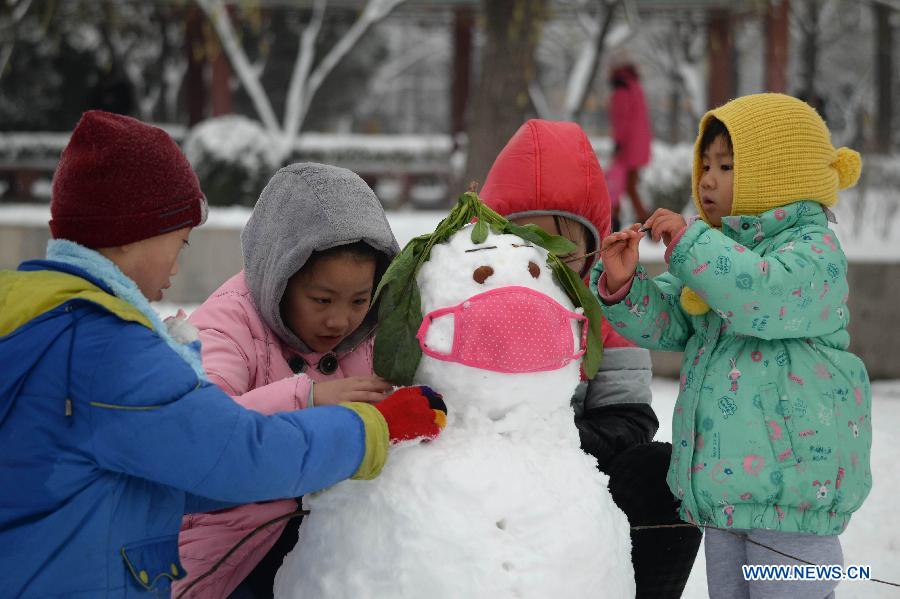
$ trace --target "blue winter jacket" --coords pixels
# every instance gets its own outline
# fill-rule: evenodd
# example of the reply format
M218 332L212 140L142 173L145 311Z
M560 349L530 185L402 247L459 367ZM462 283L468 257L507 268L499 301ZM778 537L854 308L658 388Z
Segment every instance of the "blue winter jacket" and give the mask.
M168 596L171 581L185 576L178 557L177 537L183 513L208 511L236 504L296 496L331 485L354 474L366 461L366 433L360 416L345 407L325 407L266 417L241 407L196 371L134 305L115 296L105 282L70 264L47 261L24 262L17 271L0 271L0 597L83 597Z

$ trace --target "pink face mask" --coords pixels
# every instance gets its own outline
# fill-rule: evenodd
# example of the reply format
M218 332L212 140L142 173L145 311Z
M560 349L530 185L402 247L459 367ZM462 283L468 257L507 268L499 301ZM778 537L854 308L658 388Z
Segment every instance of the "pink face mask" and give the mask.
M511 286L494 289L474 296L455 306L436 309L425 316L417 334L422 351L435 359L454 362L480 369L508 373L522 373L557 370L585 354L588 328L585 317L569 310L547 295L526 287ZM454 336L450 354L442 354L426 346L425 337L431 323L440 317L453 317ZM573 319L581 323L580 348L575 349L571 323Z

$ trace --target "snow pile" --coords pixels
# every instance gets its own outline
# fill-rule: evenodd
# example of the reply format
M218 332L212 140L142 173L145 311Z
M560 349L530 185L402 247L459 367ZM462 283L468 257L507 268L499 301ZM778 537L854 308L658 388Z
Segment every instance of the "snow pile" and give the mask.
M552 371L511 374L473 368L423 355L415 379L441 392L448 407L448 425L440 437L430 443L408 442L393 447L382 475L373 481L347 481L304 500L311 513L302 525L299 544L286 559L276 578L276 597L391 598L396 599L506 597L535 598L626 597L634 595L628 522L606 491L607 478L597 470L595 461L581 451L569 401L580 377L578 360ZM434 250L418 275L423 313L457 304L490 289L520 285L545 294L569 310L574 306L553 281L544 251L510 235L490 235L484 244L472 244L468 227ZM435 319L425 338L429 348L446 353L453 343L453 319ZM473 270L489 265L494 272L481 284L473 280ZM537 278L529 272L529 262L541 266ZM574 328L572 347L579 336Z
M70 135L67 133L30 132L22 133L0 133L0 159L7 161L18 161L22 162L33 161L56 161L64 148L67 145Z
M191 130L184 144L184 152L199 177L203 189L212 204L237 204L253 205L266 182L280 165L280 156L277 150L277 141L265 131L258 122L236 115L229 115L204 121Z
M420 134L339 134L307 132L299 136L294 146L295 151L302 155L330 155L354 153L389 156L394 155L406 155L413 157L417 155L439 156L446 160L452 149L452 140L449 135L439 134L424 135Z
M661 207L680 212L691 202L691 179L693 159L693 143L672 144L654 139L651 146L651 160L640 172L640 190L644 192L644 199L654 208ZM591 137L591 144L604 169L608 169L612 163L614 146L611 139L607 137Z
M192 130L185 141L184 151L189 160L196 169L207 160L226 162L240 167L248 172L270 171L278 165L278 154L275 149L272 137L264 130L258 122L239 115L228 115L203 121Z
M62 151L69 142L70 132L0 132L0 160L7 161L35 161L39 162L48 161L56 162ZM185 137L185 129L182 125L171 123L150 123L168 132L177 142Z
M693 144L677 144L673 145L654 141L652 145L652 158L650 164L641 172L641 179L655 208L665 208L680 213L686 205L691 204L691 180L693 160Z

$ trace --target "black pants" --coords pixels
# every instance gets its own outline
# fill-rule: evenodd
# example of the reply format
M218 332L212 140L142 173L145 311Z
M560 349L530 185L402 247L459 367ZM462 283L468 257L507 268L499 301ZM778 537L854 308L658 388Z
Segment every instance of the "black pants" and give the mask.
M298 540L298 531L302 517L290 519L276 542L259 563L229 597L229 599L268 599L273 597L274 581L276 573L281 566L285 557L294 547Z
M672 495L665 480L672 449L669 443L652 442L627 449L614 457L606 469L609 476L609 489L613 499L627 517L631 526L646 526L670 524L684 524L677 512L679 501ZM695 560L702 537L701 529L694 527L632 530L632 555L638 599L664 599L681 597Z

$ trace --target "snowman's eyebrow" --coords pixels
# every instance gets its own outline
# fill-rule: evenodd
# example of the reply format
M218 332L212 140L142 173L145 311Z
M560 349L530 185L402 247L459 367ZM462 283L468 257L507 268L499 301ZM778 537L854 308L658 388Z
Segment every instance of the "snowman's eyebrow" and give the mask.
M534 245L530 244L520 244L512 243L511 246L515 248L531 248L535 247Z
M484 247L476 248L465 250L466 253L493 249L498 249L497 246L488 246Z

